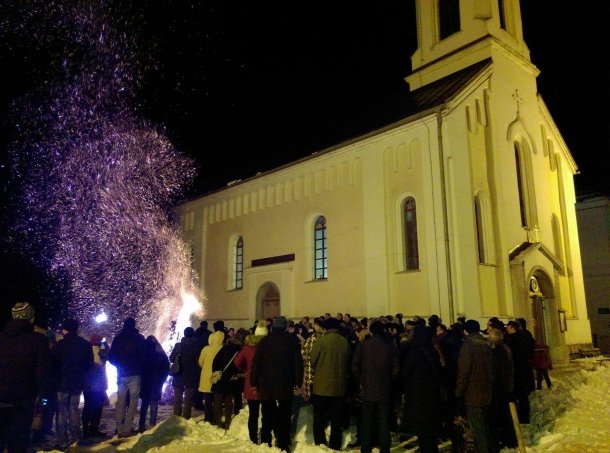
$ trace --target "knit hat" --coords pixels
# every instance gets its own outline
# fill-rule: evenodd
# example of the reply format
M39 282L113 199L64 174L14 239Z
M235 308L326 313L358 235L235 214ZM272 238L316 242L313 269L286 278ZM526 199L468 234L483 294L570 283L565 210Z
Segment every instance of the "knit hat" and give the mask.
M260 320L255 330L254 335L259 336L263 336L268 335L268 331L267 324L265 320Z
M17 302L12 308L12 319L24 319L26 320L33 319L35 315L35 311L33 307L27 302Z
M283 316L277 316L274 320L272 326L273 329L286 329L288 325L288 323L287 319Z
M335 318L328 318L324 323L324 329L327 330L337 330L341 328L341 324L339 320Z
M382 335L384 332L384 325L380 321L376 320L369 326L369 330L372 334L377 335Z

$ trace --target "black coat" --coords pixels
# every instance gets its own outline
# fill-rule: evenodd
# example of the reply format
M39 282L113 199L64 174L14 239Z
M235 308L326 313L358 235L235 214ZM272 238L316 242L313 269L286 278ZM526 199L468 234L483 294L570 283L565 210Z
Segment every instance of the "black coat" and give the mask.
M361 390L361 397L363 401L374 402L390 402L393 388L393 383L398 378L399 370L398 353L393 339L382 335L373 335L357 344L353 357L351 367L352 372L359 382Z
M146 352L145 339L136 329L129 329L123 328L114 339L112 343L108 358L111 364L117 368L117 376L121 377L141 375L143 367Z
M534 390L535 384L531 358L532 352L531 343L523 332L518 331L513 334L506 334L505 341L511 350L513 361L514 383L514 388L515 392L530 392Z
M170 362L174 362L178 353L180 353L180 360L181 372L178 376L173 376L172 385L176 387L198 387L200 378L201 370L199 366L198 361L201 349L195 336L190 337L183 337L180 343L176 344L170 355Z
M251 385L257 389L260 400L276 400L287 401L292 400L295 387L301 387L303 379L303 362L298 342L285 331L273 329L271 333L263 338L258 344L254 355L250 378Z
M26 320L12 320L7 323L0 335L0 403L8 403L34 400L40 391L47 391L52 380L51 358L48 340L42 334L34 332L33 325Z
M140 398L143 400L157 401L161 399L162 388L169 374L169 360L165 352L160 345L156 345L147 341L147 350L142 375Z
M77 393L84 391L85 383L89 371L93 368L94 362L92 347L91 343L78 335L76 332L69 332L62 339L55 344L51 350L59 375L59 383L58 392Z
M240 372L235 365L234 360L234 356L238 353L241 348L237 344L226 343L214 357L212 368L213 371L222 371L224 368L221 379L217 383L212 385L212 393L229 394L233 394L238 391L242 382L232 378ZM231 359L231 363L227 366L227 365Z

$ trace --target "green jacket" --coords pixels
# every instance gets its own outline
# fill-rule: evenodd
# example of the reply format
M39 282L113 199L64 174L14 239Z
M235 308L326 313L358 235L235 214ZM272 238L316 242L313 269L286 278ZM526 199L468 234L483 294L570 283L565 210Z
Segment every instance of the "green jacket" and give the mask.
M310 358L312 367L314 371L313 387L312 394L323 396L345 396L347 389L347 381L351 356L350 348L347 339L335 330L330 330L315 341L312 348Z

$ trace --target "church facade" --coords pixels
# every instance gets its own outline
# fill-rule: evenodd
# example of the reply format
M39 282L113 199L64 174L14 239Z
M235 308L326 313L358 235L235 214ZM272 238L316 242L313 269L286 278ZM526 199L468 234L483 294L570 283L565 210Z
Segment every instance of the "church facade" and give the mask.
M232 325L251 326L255 320L281 314L291 319L340 312L359 317L403 313L405 317L438 314L447 326L461 316L484 323L493 315L505 320L524 317L530 330L549 344L556 359L567 356L568 345L592 342L586 306L575 210L574 175L578 169L536 87L537 68L532 64L522 32L518 0L449 1L417 0L418 48L412 56L412 72L407 78L410 98L384 122L361 134L292 163L185 202L177 208L185 240L191 247L194 272L199 276L206 319L222 318Z

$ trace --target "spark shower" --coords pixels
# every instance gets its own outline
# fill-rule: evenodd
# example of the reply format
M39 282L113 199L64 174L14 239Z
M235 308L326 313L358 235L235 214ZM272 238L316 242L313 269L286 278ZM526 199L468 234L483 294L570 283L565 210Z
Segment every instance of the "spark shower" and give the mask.
M162 129L139 115L135 94L141 83L134 37L115 27L117 20L109 15L107 2L59 2L35 0L6 7L9 13L3 21L4 31L16 43L20 39L51 52L51 66L36 88L14 102L13 140L10 149L11 184L16 187L13 233L23 248L36 263L65 287L67 312L80 320L85 330L95 325L95 317L103 311L108 315L109 329L114 335L127 315L135 317L142 331L165 340L172 320L178 320L184 294L193 294L196 284L190 271L190 253L171 218L171 208L195 176L195 163L172 146ZM121 30L130 30L129 23L123 23Z

